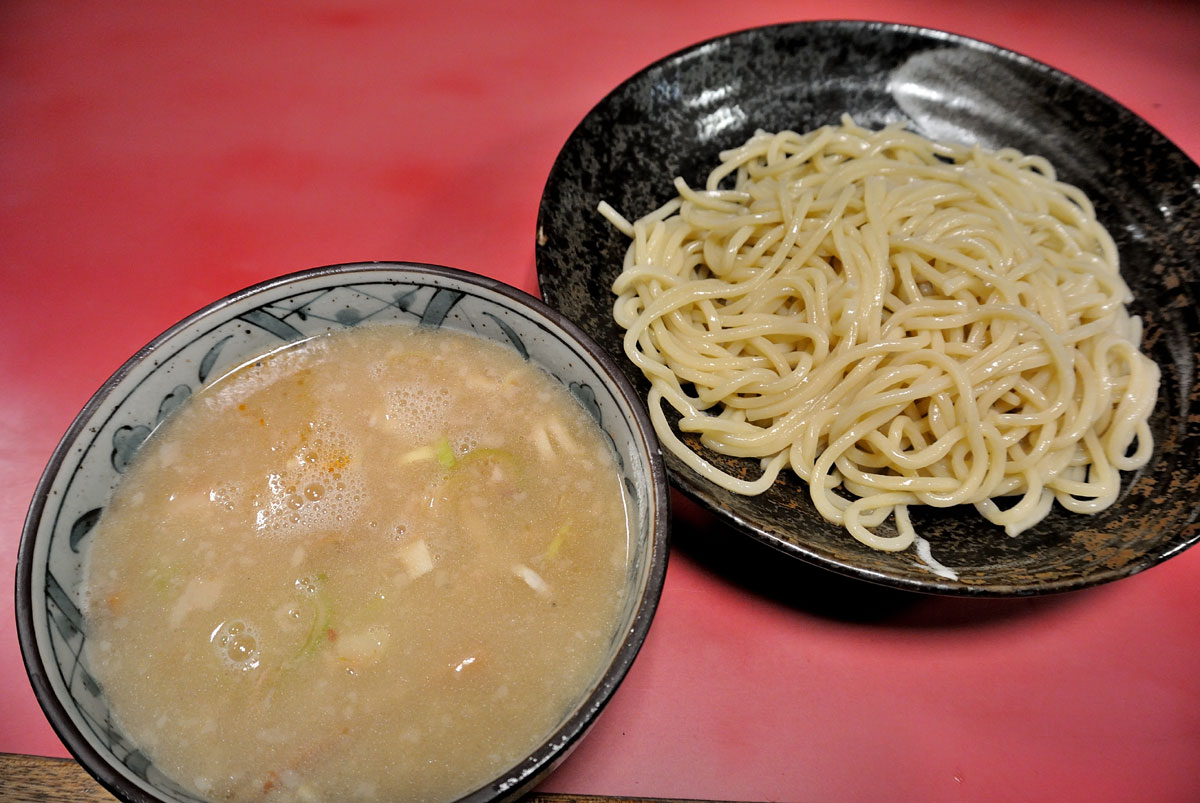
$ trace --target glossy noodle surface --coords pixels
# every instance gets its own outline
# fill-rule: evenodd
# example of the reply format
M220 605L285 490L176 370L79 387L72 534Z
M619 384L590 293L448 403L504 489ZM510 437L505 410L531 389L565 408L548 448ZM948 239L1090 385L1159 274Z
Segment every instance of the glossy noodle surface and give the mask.
M968 505L1012 536L1037 524L1055 503L1075 512L1096 512L1114 503L1120 491L1120 472L1145 465L1153 447L1148 421L1157 397L1159 368L1139 351L1142 323L1125 309L1132 297L1120 274L1117 250L1083 192L1058 180L1053 166L1039 156L928 140L897 125L871 132L848 119L807 133L761 131L740 147L725 152L701 189L676 179L677 198L632 223L604 203L600 211L632 239L615 285L614 319L625 329L624 350L651 382L648 405L661 441L689 467L729 491L762 494L786 468L806 481L818 513L873 548L897 551L914 546L925 565L949 577L909 522L909 507ZM719 470L677 437L662 410L664 401L679 414L678 428L718 454L761 459L761 477L749 481Z

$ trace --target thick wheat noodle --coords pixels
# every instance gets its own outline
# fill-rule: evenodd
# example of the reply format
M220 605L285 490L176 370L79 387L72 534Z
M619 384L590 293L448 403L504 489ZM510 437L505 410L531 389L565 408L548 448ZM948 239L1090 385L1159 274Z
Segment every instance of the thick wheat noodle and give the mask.
M615 291L614 319L625 329L624 350L652 383L647 402L660 440L688 466L721 487L743 494L763 493L786 466L807 482L816 510L874 548L900 551L916 542L922 560L941 571L908 519L909 505L970 505L1013 536L1042 520L1055 501L1075 512L1092 513L1111 505L1119 491L1119 471L1143 466L1153 450L1148 420L1157 396L1158 366L1139 352L1141 322L1125 310L1131 294L1120 276L1115 245L1082 191L1058 181L1048 161L1009 149L994 151L925 139L896 125L872 132L848 119L806 134L759 132L739 148L725 152L702 190L675 179L678 197L632 224L604 202L599 210L632 240ZM762 476L750 482L720 470L687 446L670 426L662 402L679 413L678 429L719 454L761 459ZM895 534L872 532L894 512ZM1017 497L1014 504L997 505L997 497Z

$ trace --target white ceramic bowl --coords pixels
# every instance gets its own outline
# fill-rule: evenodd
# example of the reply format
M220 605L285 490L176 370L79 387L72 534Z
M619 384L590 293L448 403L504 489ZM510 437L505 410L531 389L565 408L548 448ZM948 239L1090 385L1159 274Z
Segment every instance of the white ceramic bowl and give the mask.
M563 759L588 729L629 669L647 633L664 582L669 530L667 479L653 431L638 396L608 356L568 320L533 297L493 280L443 267L406 263L361 263L325 267L277 278L241 291L208 306L165 331L126 362L88 402L58 445L37 487L25 525L18 555L16 601L19 638L30 682L51 724L78 761L109 790L125 800L196 801L156 768L151 759L113 725L105 698L89 667L84 645L89 631L80 605L88 537L134 452L158 423L201 385L253 356L286 342L371 321L395 321L467 331L511 347L558 378L590 412L614 443L635 522L626 607L610 648L607 669L581 697L571 714L533 753L463 800L480 801L512 798L529 789Z

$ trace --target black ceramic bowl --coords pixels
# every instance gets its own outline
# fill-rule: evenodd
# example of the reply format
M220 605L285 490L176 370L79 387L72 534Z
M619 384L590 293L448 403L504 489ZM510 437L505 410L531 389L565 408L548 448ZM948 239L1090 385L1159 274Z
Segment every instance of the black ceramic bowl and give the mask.
M125 363L92 397L62 439L36 489L18 552L16 603L18 632L27 671L37 698L64 744L87 770L120 799L135 801L197 801L196 797L159 771L150 755L123 734L90 667L82 600L89 536L130 458L158 422L182 399L214 377L284 343L370 321L392 321L466 331L514 349L566 385L612 440L631 509L631 537L625 603L611 640L605 668L579 696L556 728L526 757L462 800L477 802L512 799L547 775L583 737L628 671L647 634L664 583L669 530L667 481L653 430L635 393L613 361L573 324L531 296L487 278L447 268L409 263L363 263L327 267L281 277L240 291L193 314L153 340Z
M1131 310L1145 319L1144 349L1163 369L1159 400L1151 422L1156 448L1148 466L1125 476L1120 501L1100 514L1085 517L1058 509L1038 526L1012 539L970 511L914 510L917 530L934 545L935 558L958 573L957 581L936 577L909 552L891 553L870 550L817 515L801 482L790 474L761 496L742 497L707 482L668 453L666 462L675 486L742 531L790 555L860 578L911 590L978 596L1026 595L1075 589L1131 575L1176 554L1200 538L1200 476L1195 465L1200 451L1200 382L1196 374L1200 267L1200 169L1172 143L1110 98L1054 69L1008 50L943 32L891 24L835 21L789 24L743 31L701 43L656 62L621 84L595 106L567 140L549 176L539 211L536 258L542 296L585 329L622 364L631 381L644 392L649 385L622 353L621 332L612 319L613 285L629 241L595 211L602 199L633 220L674 197L675 175L698 187L725 149L741 144L757 129L807 131L849 114L870 129L901 120L924 136L1039 153L1056 165L1062 179L1083 189L1095 202L1100 220L1116 238L1126 279L1136 297ZM707 459L733 474L757 476L757 462L713 455L685 434Z

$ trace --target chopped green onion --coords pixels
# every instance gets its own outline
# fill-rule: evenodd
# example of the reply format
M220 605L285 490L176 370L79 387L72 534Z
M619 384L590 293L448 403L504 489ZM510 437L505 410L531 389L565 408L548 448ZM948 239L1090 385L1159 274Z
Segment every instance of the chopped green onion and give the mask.
M547 547L543 555L546 559L554 559L558 553L563 543L566 534L569 528L565 522L559 528Z
M438 462L444 468L449 469L454 467L456 460L453 448L446 436L441 436L435 444L435 449Z
M316 585L303 599L310 604L313 612L313 620L306 641L284 668L293 665L300 660L312 655L321 645L326 640L332 615L332 605L327 594L320 585ZM317 575L318 581L323 581L327 578L323 572Z

